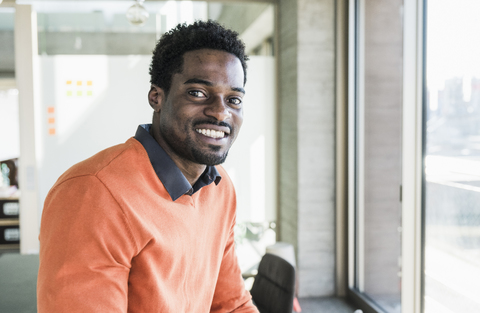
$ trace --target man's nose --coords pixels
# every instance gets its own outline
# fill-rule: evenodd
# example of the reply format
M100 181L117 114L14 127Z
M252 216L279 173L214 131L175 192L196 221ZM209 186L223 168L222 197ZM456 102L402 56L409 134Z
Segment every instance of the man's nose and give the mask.
M211 104L207 106L205 110L205 114L214 118L219 121L224 121L231 117L231 114L229 110L228 105L223 98L224 97L219 96L214 98L213 97Z

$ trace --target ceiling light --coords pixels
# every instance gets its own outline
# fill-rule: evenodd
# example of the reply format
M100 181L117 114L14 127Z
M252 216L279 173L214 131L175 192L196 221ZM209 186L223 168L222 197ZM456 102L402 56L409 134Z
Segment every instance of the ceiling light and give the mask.
M126 16L128 20L131 24L136 26L140 26L144 25L149 16L149 14L147 10L141 4L145 0L136 0L135 4L130 7L127 11Z

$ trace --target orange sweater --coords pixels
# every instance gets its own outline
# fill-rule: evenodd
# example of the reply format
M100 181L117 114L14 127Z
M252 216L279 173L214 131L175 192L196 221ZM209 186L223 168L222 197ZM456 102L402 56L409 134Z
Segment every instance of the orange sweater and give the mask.
M43 213L40 236L40 264L37 290L38 312L148 312L176 313L219 312L258 312L251 302L249 293L245 291L235 253L233 235L236 202L233 186L224 170L217 167L223 178L218 185L212 184L204 187L191 196L185 195L173 202L152 168L146 151L138 141L132 138L125 143L105 150L71 168L60 177L47 196Z

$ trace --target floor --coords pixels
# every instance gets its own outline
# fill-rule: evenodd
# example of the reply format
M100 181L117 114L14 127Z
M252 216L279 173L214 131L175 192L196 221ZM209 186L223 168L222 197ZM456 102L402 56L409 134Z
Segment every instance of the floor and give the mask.
M0 312L5 313L36 313L36 280L39 262L37 255L21 255L17 253L4 253L0 255ZM302 313L353 313L355 309L348 304L343 299L337 298L300 298L299 302L302 309Z
M344 299L340 298L326 297L328 298L304 298L298 299L303 313L354 313L355 308L345 301Z
M36 280L38 268L38 255L20 255L17 253L0 254L0 312L5 313L33 313L37 312L36 303Z

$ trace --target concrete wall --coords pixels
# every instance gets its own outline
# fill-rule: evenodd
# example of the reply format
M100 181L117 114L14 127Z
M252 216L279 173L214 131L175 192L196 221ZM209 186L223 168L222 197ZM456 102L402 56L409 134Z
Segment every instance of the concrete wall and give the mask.
M279 61L279 88L278 92L279 102L279 119L278 123L279 135L279 192L278 239L293 244L298 251L297 238L297 232L298 216L297 212L298 192L297 183L298 179L297 166L298 161L297 154L297 69L297 1L281 1L279 5L279 53L278 57Z
M296 247L300 296L324 296L333 295L335 291L335 205L334 201L335 191L335 21L335 0L295 0L297 1L279 1L279 111L279 191L279 240L291 243Z

